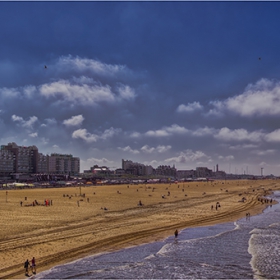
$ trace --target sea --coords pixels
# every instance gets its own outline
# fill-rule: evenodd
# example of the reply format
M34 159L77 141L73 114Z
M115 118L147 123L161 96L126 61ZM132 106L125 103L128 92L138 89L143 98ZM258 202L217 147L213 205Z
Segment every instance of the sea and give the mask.
M280 203L267 206L262 214L243 218L233 223L226 223L209 226L185 229L180 231L178 237L171 236L161 241L128 248L113 252L89 256L66 264L57 266L37 274L34 278L39 279L280 279ZM269 197L280 202L280 191L276 191Z

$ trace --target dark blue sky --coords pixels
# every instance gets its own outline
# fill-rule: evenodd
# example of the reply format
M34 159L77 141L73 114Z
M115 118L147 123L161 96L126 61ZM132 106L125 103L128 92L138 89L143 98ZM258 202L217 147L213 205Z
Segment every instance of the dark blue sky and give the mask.
M279 153L280 131L279 127L280 103L279 75L280 71L280 35L279 2L0 2L0 113L1 145L14 141L19 145L36 145L42 153L70 153L81 158L82 171L95 164L120 167L122 158L153 165L174 165L179 169L191 169L201 165L212 169L217 163L225 172L242 173L246 170L258 175L262 166L265 173L279 175Z

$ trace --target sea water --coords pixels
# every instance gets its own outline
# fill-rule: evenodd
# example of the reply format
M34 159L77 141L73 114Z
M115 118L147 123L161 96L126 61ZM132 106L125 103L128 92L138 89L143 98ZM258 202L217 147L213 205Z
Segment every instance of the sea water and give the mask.
M64 265L60 265L36 275L37 279L136 279L280 279L280 204L270 205L261 215L244 218L234 223L227 223L211 226L185 229L180 232L178 238L172 236L162 241L129 248L110 253L105 253L87 257ZM276 192L270 197L280 202L280 192Z

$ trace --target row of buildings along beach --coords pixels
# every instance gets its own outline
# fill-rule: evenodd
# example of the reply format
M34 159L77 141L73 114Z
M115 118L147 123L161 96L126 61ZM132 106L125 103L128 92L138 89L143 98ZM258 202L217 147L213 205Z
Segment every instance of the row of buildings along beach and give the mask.
M95 181L103 179L114 180L124 178L144 178L182 180L217 179L229 179L252 178L252 175L244 174L239 175L227 174L223 171L220 171L218 165L212 170L206 167L197 167L191 170L177 170L175 166L163 165L154 168L150 165L146 165L128 160L122 159L121 168L113 170L105 166L94 165L88 170L80 171L80 158L69 154L63 154L53 153L49 155L45 155L39 152L37 146L19 146L13 142L6 145L1 145L0 152L0 181L16 180L17 181L64 181L73 180L74 177L81 179Z

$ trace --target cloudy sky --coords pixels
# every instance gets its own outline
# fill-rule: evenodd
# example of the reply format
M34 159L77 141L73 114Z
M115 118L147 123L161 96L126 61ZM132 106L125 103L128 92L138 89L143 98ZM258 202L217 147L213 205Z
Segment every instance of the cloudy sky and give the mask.
M160 165L175 165L178 170L193 169L199 166L207 167L213 170L215 165L228 173L247 173L260 175L263 167L263 174L280 175L280 16L280 2L0 2L0 145L15 142L19 145L36 145L43 154L60 153L72 154L81 158L81 171L88 169L95 164L109 166L112 170L121 167L121 160L126 159L156 167Z

